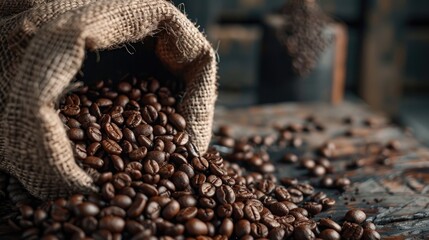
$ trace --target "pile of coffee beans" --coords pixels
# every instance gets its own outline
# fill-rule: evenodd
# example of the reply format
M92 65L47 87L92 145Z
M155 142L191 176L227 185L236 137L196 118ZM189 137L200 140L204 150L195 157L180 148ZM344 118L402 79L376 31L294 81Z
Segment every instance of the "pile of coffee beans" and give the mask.
M20 231L22 239L218 239L330 239L380 239L371 224L365 222L366 214L358 210L347 213L343 226L330 219L316 221L314 217L321 212L334 206L335 201L322 192L318 192L309 184L286 178L279 180L273 175L275 168L267 152L253 148L251 144L233 139L227 127L220 130L224 136L224 144L234 148L234 152L225 157L212 148L200 155L186 131L186 120L175 110L178 101L177 92L163 85L154 78L128 78L116 85L109 81L99 81L92 87L84 86L68 95L59 103L60 115L74 149L77 163L97 178L98 193L78 194L45 202L17 201L20 213L17 217L9 221L10 226ZM252 139L269 144L271 139ZM294 156L289 156L293 161L297 161Z

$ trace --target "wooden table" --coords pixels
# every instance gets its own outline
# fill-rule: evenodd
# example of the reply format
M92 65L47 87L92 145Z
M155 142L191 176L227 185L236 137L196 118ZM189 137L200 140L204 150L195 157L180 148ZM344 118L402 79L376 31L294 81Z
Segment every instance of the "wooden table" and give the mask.
M389 122L387 118L381 114L374 113L362 104L345 103L338 106L323 104L288 104L268 105L236 110L217 109L215 116L215 129L224 124L233 126L235 136L249 136L255 134L275 134L274 126L284 126L290 123L303 123L308 116L313 115L316 120L324 125L326 130L300 134L304 140L304 146L297 149L272 147L268 150L273 161L277 162L276 167L278 176L296 177L300 180L315 183L320 179L308 176L306 170L300 169L294 165L280 163L279 159L287 152L293 151L305 156L313 156L319 147L329 140L344 149L343 154L331 159L336 171L335 175L343 175L351 179L353 183L349 189L342 193L337 190L327 189L320 189L337 199L337 205L328 211L321 214L317 217L331 216L339 220L350 207L363 209L369 217L377 226L384 239L424 239L429 236L429 149L421 145L412 135L410 131ZM346 169L346 165L355 160L368 158L369 154L360 154L354 150L370 145L383 145L394 139L398 140L400 144L400 152L393 157L386 160L389 164L371 164L355 169ZM345 132L352 128L357 129L361 136L345 137ZM351 116L355 119L353 125L348 125L343 122L345 116ZM374 126L368 127L361 123L370 118Z

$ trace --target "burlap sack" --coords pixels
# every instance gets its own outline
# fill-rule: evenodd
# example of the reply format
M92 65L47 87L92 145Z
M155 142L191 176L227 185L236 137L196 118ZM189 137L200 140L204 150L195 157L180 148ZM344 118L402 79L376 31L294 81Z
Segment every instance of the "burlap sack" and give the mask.
M178 109L188 122L187 130L193 137L201 152L207 148L210 139L214 106L216 95L216 68L215 53L206 39L186 17L170 3L164 0L73 0L43 1L29 0L21 2L26 6L15 8L23 12L13 15L9 14L6 8L0 10L0 135L0 169L16 177L33 195L44 199L93 189L93 179L75 163L72 150L64 128L54 108L54 103L80 69L85 56L85 50L101 50L110 49L125 43L138 42L150 35L154 35L157 39L155 50L157 55L167 68L186 82L186 93ZM23 11L27 6L32 7ZM11 2L16 0L5 0Z

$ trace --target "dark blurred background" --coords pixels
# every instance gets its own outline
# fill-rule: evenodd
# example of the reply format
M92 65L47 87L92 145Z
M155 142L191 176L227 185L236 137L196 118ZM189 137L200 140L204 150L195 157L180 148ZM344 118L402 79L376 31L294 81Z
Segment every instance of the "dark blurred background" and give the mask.
M429 66L428 62L429 50L429 0L320 0L315 2L335 21L326 27L326 33L332 40L319 58L315 68L310 74L304 77L299 77L291 71L287 52L276 35L276 29L283 23L276 13L287 1L281 0L174 0L175 4L190 17L209 38L219 55L219 92L218 105L228 107L240 107L258 104L293 101L317 101L338 104L344 101L363 101L373 108L387 113L406 125L411 126L419 137L429 143Z

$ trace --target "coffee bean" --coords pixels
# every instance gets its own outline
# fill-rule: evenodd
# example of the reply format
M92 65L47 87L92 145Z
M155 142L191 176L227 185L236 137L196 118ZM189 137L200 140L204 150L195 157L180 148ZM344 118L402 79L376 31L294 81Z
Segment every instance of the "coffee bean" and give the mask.
M186 122L184 118L179 114L178 113L175 113L168 115L168 121L176 128L180 131L182 131L184 130L186 126Z
M179 202L175 200L171 200L165 207L162 211L162 217L165 219L170 220L174 218L179 212L180 210L180 206Z
M161 206L156 202L154 201L150 201L152 202L149 202L145 210L145 216L150 219L155 219L159 217L160 215L161 210Z
M366 228L368 229L365 229L362 236L362 240L377 240L381 239L381 238L380 234L376 231L372 229Z
M191 219L197 216L198 210L196 207L188 207L181 210L180 210L176 216L176 220L180 222L183 222Z
M330 198L325 198L323 199L319 202L323 205L323 209L328 209L334 206L336 202L334 199Z
M252 222L256 222L260 220L261 218L260 214L257 207L255 205L251 204L246 204L244 208L244 214L246 218Z
M289 153L285 155L284 154L283 160L282 158L283 162L288 163L294 163L298 162L298 158L295 154Z
M363 228L365 229L369 229L376 230L376 227L374 223L370 222L364 222L362 225Z
M340 225L331 219L327 218L322 218L319 222L319 226L323 228L333 229L334 230L338 232L341 232L342 229Z
M111 154L119 155L122 151L122 148L114 141L110 139L105 139L107 140L102 140L101 145L105 151Z
M234 191L231 187L224 185L223 185L216 190L216 196L218 200L221 204L234 203L235 201L235 195Z
M355 223L353 223L345 222L342 227L341 237L344 239L349 240L358 240L362 238L363 232L363 228L359 225Z
M310 214L314 216L315 215L319 214L322 210L322 204L321 204L314 202L306 202L303 204L303 208L307 210Z
M216 210L216 213L219 218L227 218L231 217L233 212L233 208L231 204L222 204L224 205L219 205Z
M147 152L147 148L145 147L140 147L132 151L128 154L129 158L133 161L139 161L143 160L146 156Z
M289 210L286 205L280 202L278 202L273 204L272 204L269 206L272 213L277 216L284 216L288 214L289 212Z
M353 209L351 210L350 210L346 213L345 218L346 221L359 224L364 222L366 218L366 214L362 211L358 209Z
M315 235L311 229L308 226L302 225L301 226L295 227L294 233L293 235L294 239L299 240L313 240L315 239Z
M219 234L226 236L229 238L230 238L234 230L234 225L233 221L229 218L225 218L222 222L219 228Z
M142 177L142 173L141 170L143 169L143 165L139 162L135 161L128 163L125 168L125 173L130 176L133 180L138 180Z
M236 226L234 230L234 234L238 237L242 237L251 233L251 224L248 220L242 219L243 220L239 220L236 224Z
M328 240L340 240L341 238L340 234L336 231L332 229L326 229L322 231L319 235L320 238Z
M65 105L61 111L64 115L69 116L75 116L79 114L80 112L80 107L77 105Z
M172 175L172 179L171 179L174 184L178 190L182 190L188 187L189 185L189 178L187 174L185 172L181 171L177 171Z
M74 151L76 155L77 158L83 160L81 159L85 159L87 156L88 155L85 144L76 144L75 147Z
M286 236L286 232L285 228L279 227L277 227L270 230L268 238L274 240L281 240L288 236Z
M148 199L145 195L141 193L137 193L132 203L128 209L127 212L127 216L133 218L135 218L139 216L143 213L144 210Z
M269 232L267 227L264 224L260 223L252 223L251 226L251 232L252 236L256 237L257 238L262 238L267 237Z
M85 136L85 131L79 128L70 128L67 132L68 137L72 140L76 141L80 141L84 140Z
M210 221L214 218L215 214L213 210L209 208L204 209L200 208L197 213L197 218L198 218L203 221L206 222Z
M144 107L142 111L142 116L145 121L150 124L155 122L156 121L158 117L158 113L156 109L151 105L148 105Z
M123 134L119 127L114 123L108 123L104 125L104 129L109 138L117 142L121 140L123 136Z
M111 205L113 206L117 206L124 209L128 209L131 205L132 204L132 200L129 196L125 195L116 195L110 202Z
M141 123L143 119L139 112L134 112L129 116L128 116L125 123L128 127L133 128L137 127Z
M87 156L83 161L83 163L93 168L98 169L104 166L104 161L100 158L92 156Z
M121 218L116 216L108 215L109 216L104 216L100 221L99 225L101 229L105 229L111 232L116 233L121 233L125 226L125 221Z
M154 160L148 160L143 163L143 167L146 173L153 174L151 175L158 173L159 169L159 167L158 163Z
M123 173L118 173L114 175L112 179L112 182L115 188L115 189L119 189L119 190L124 188L130 186L132 181L131 177L127 174Z
M195 169L199 171L204 171L208 169L209 167L209 162L203 157L194 157L192 160L192 164Z
M205 235L208 233L208 229L206 224L198 219L197 218L193 218L189 220L188 220L185 225L186 232L193 236Z
M88 127L87 131L87 135L90 140L94 142L100 142L102 140L102 136L101 132L98 128L92 127Z
M206 182L202 184L201 184L199 188L199 193L204 196L207 197L213 197L215 195L216 191L216 187L211 184L211 183Z
M99 212L100 211L98 206L92 203L88 202L84 202L76 206L75 210L75 214L79 216L89 217L92 216L96 216Z

